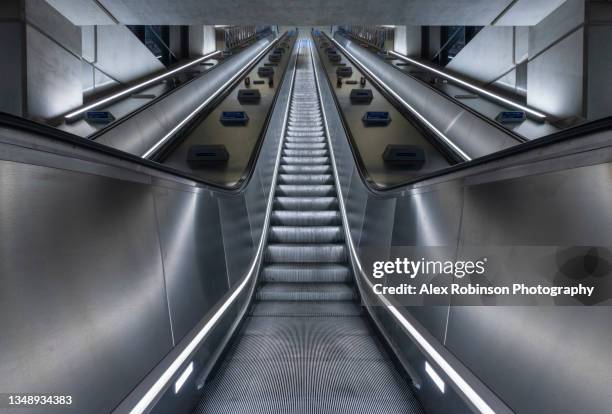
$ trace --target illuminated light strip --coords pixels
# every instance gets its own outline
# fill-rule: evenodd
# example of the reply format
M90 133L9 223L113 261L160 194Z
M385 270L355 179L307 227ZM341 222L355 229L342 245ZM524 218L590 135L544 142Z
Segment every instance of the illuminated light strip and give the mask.
M258 248L257 253L245 278L229 297L210 319L162 374L147 391L129 412L131 414L142 414L146 412L148 408L176 374L181 367L198 347L209 332L253 277L254 273L257 269L258 259L262 255L267 237L267 230L269 226L274 196L274 189L276 185L279 167L291 100L297 67L297 58L296 60L283 121L283 127L278 147L275 166L272 178L271 189L267 204L266 213L263 229Z
M178 393L193 371L194 369L194 365L192 360L184 371L179 377L175 383L174 388L174 390L175 394Z
M136 85L117 93L76 110L65 115L64 119L69 120L83 113L119 98L144 87L168 77L173 74L183 70L205 60L209 59L214 56L221 53L220 51L216 51L211 53L170 71Z
M397 100L408 109L422 122L450 147L465 161L470 161L472 158L466 153L443 133L430 122L412 106L394 91L369 69L362 65L358 65L379 83ZM338 42L334 39L331 39L344 53L351 57L354 61L358 62L358 60L346 49Z
M421 348L445 373L455 385L480 413L485 414L495 414L495 412L474 389L444 358L424 336L420 333L418 329L405 318L397 308L393 305L383 296L377 294L377 298L386 306L397 321L401 324L411 337ZM343 227L349 249L355 264L362 278L372 288L372 284L367 278L362 265L356 251L348 224L348 219L342 192L337 191L339 205L343 220ZM325 127L326 134L335 183L337 188L341 189L337 168L326 115L323 105L321 92L316 67L315 68L315 76L323 120ZM311 58L314 66L314 58L311 50Z
M450 80L467 88L513 107L524 111L540 119L544 119L548 116L543 113L493 93L455 77L435 68L393 51L389 51L390 54L417 66L440 75Z
M445 391L445 384L441 377L439 376L431 366L428 361L425 361L425 370L426 372L443 394Z
M263 50L244 66L244 70L239 71L226 82L216 91L185 118L180 122L142 155L142 158L148 158L162 145L166 142L181 128L187 123L202 109L206 106L219 95L232 83L244 73L248 67L258 60L261 56L269 51L275 44L275 42L273 42Z

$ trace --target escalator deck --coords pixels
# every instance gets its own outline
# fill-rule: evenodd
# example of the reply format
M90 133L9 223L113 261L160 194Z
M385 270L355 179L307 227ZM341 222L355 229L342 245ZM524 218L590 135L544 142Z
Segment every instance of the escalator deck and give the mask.
M410 385L406 382L373 333L358 301L349 266L342 224L310 53L311 41L301 41L287 127L285 134L263 270L253 305L227 354L205 386L195 413L422 413L421 408Z

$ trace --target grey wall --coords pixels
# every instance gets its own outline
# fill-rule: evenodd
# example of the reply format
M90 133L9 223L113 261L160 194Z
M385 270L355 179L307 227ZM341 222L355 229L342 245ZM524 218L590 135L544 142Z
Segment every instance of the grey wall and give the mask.
M94 68L120 83L125 83L162 71L166 68L127 27L118 25L105 25L103 26L83 27L84 32L94 32L83 37L85 41L82 48L89 52L82 57Z
M216 49L215 38L215 28L211 25L198 25L189 27L189 50L190 56L195 57L202 56L212 52Z

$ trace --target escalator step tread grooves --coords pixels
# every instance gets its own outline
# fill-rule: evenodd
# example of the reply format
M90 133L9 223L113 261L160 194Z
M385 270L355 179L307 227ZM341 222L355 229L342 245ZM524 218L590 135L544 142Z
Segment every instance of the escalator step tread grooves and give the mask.
M354 413L358 412L420 414L422 410L412 389L388 357L366 320L353 284L327 140L310 55L311 42L304 39L299 41L299 52L286 132L284 138L263 265L253 303L238 334L212 376L208 378L202 397L195 412L199 414L218 413Z

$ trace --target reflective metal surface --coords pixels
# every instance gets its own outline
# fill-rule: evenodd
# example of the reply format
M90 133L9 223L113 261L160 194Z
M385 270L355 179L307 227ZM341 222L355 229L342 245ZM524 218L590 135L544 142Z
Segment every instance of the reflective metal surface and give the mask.
M587 249L579 246L597 246L602 253L612 245L612 146L608 131L559 142L404 187L392 192L375 193L368 189L355 167L346 158L350 151L347 138L340 130L340 121L328 90L324 106L330 127L332 144L353 240L359 250L374 245L384 251L395 246L408 246L416 257L435 251L450 258L480 251L483 246L523 246L518 251L506 250L499 260L520 265L519 269L558 269L563 260L583 260ZM449 361L455 361L513 410L522 413L559 412L605 412L612 403L609 391L611 355L607 350L612 340L609 324L612 314L611 307L481 307L421 306L401 308L401 313L434 341ZM437 413L460 412L461 398L454 392L439 393L424 370L425 356L385 307L373 306L369 310L400 359L409 365L408 371L416 384L421 384L420 395L427 411ZM554 245L553 254L539 254L538 248ZM601 254L596 269L605 269L605 256ZM394 232L391 240L381 236L389 227ZM383 213L386 203L395 203L395 208ZM382 210L369 207L375 205L383 206Z

